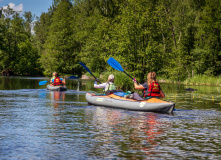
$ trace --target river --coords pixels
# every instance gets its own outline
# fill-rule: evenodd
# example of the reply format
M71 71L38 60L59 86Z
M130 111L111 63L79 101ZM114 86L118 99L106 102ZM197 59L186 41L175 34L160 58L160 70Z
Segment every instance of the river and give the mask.
M93 80L66 80L68 90L63 92L50 91L46 89L46 84L39 86L39 81L48 80L50 78L34 77L0 77L0 159L42 159L46 160L51 159L149 159L220 159L221 155L221 86L193 86L173 84L161 83L161 86L166 95L165 100L171 101L176 104L173 114L164 114L145 112L132 111L95 106L89 106L85 98L85 94L90 91L99 92L102 90L93 88ZM191 87L198 90L191 92L184 90Z

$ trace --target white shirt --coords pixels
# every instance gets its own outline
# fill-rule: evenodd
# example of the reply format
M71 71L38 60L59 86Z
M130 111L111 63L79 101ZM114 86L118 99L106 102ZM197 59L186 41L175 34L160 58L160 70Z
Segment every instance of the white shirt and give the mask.
M97 85L97 81L95 81L94 86L94 88L104 88L105 91L108 86L108 83L106 81L106 83L98 84ZM112 82L108 82L111 84L114 84Z

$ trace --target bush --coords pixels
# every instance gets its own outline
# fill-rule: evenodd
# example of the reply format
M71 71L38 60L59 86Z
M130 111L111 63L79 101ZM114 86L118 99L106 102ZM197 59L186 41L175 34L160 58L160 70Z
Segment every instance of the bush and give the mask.
M100 74L97 72L93 72L93 74L96 78L100 78ZM94 78L89 72L86 72L85 74L86 76Z

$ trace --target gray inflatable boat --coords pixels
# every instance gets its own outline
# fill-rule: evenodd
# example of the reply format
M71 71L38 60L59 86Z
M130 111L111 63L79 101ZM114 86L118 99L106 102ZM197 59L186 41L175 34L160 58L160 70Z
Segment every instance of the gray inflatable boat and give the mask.
M66 91L67 89L67 87L65 86L59 86L47 85L47 89L49 90L56 91Z
M107 96L97 95L89 93L86 93L86 99L88 102L88 103L93 105L109 107L123 109L139 111L152 112L171 113L173 113L173 109L174 109L175 105L174 103L161 100L162 99L152 98L147 100L139 101L131 99L127 99L123 97L118 96L113 94L111 94Z

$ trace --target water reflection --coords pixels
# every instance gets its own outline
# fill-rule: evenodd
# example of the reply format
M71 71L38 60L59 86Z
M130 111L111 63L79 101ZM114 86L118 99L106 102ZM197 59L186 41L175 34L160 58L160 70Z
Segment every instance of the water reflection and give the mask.
M45 86L39 86L38 83L41 79L32 79L0 78L1 85L0 92L0 139L1 143L0 152L0 159L104 159L220 159L221 125L220 127L221 118L221 97L220 88L209 86L203 87L179 86L171 84L162 84L167 99L176 103L176 111L172 115L131 111L94 106L89 106L85 98L85 93L91 91L96 91L93 87L93 81L87 80L73 80L67 81L68 90L64 92L58 92L48 91ZM187 92L183 89L191 87L197 89L197 91L191 92Z
M166 99L175 103L176 103L176 109L182 108L185 109L200 109L198 108L205 109L211 109L211 108L215 109L220 110L221 102L221 96L219 92L218 93L216 92L204 93L204 91L198 90L200 91L188 92L183 92L168 93Z
M61 105L63 101L63 105L64 104L65 98L65 92L61 91L53 91L51 92L50 93L50 99L54 108L58 108L60 103Z
M136 152L143 157L154 157L153 155L158 154L155 150L159 144L160 146L159 141L166 131L170 130L173 126L169 120L162 120L162 115L155 113L133 112L128 113L128 112L118 109L119 110L113 109L107 109L102 107L98 107L94 113L92 122L88 122L93 126L98 133L92 138L96 138L98 141L102 141L99 146L97 146L89 152L97 155L101 150L103 154L99 153L100 156L104 156L110 154L109 148L111 147L114 150L123 151L118 154L119 157L127 157L129 154L132 159L136 157ZM166 116L172 116L171 114Z

